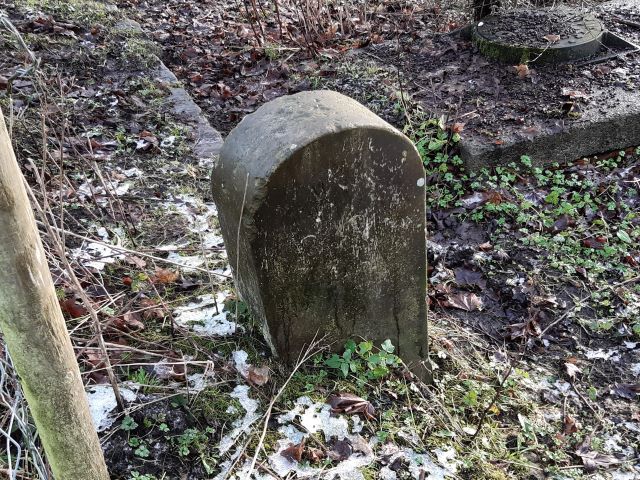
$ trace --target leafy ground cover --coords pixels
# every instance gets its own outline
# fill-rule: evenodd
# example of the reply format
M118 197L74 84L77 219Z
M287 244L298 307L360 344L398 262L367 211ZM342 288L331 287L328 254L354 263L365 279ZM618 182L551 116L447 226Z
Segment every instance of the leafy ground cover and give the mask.
M512 165L468 173L456 155L464 125L423 111L406 93L406 80L368 55L367 45L399 38L406 42L456 28L464 21L460 6L387 1L366 9L347 3L326 12L301 11L292 3L266 4L211 2L120 2L119 8L87 0L2 2L15 31L4 22L0 63L2 109L10 120L14 146L33 193L58 291L81 367L112 477L126 479L276 478L423 479L638 478L640 339L638 309L638 174L638 153L633 149L538 169L525 157ZM161 55L217 127L225 133L244 115L275 96L311 88L334 88L358 99L411 136L424 159L428 188L430 337L434 384L417 383L394 354L394 346L352 339L339 354L329 354L318 343L292 373L271 357L255 322L236 298L208 187L210 160L194 154L196 137L168 104L170 84L158 78L155 53ZM22 478L49 478L7 356L3 351L2 372L2 473L15 469ZM73 283L56 243L61 242L82 290ZM109 372L113 372L126 407L119 412ZM124 20L128 17L139 21L146 35ZM105 339L101 345L96 332L97 321Z

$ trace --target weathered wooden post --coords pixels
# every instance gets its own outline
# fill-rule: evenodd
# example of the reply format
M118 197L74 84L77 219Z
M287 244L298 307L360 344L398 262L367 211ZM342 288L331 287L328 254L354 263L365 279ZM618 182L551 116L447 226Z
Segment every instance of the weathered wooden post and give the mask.
M109 480L100 444L89 411L87 399L72 346L58 302L44 252L24 185L22 175L14 155L1 111L0 112L0 326L17 372L55 478L61 480Z
M378 342L391 339L399 354L422 379L429 379L429 370L424 361L427 355L426 292L425 182L421 158L408 138L357 102L336 92L314 91L280 98L268 103L244 119L228 136L213 172L212 186L227 250L241 296L265 327L265 335L275 352L286 361L293 362L303 347L309 344L316 334L327 334L339 350L346 339L361 337Z

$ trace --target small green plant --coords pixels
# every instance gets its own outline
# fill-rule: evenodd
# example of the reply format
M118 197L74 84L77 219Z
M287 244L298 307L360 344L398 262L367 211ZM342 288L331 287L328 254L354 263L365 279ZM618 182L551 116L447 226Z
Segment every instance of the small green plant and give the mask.
M133 418L129 416L125 416L121 424L120 428L125 431L129 432L135 430L138 426L138 425Z
M150 456L150 452L146 444L142 443L135 449L134 453L135 455L142 458L147 458Z
M345 378L350 374L354 374L360 383L363 383L370 380L377 380L383 378L389 374L391 368L399 366L402 362L397 356L393 354L395 348L389 339L381 344L380 349L375 348L373 343L369 341L363 341L357 344L352 340L345 342L345 352L341 355L333 354L325 360L325 365L332 369L338 370L341 376Z
M157 387L161 384L159 379L153 375L149 373L141 367L139 369L128 375L128 379L142 386L143 386L143 392L148 393L153 390L153 387Z
M130 480L157 480L157 477L153 475L147 474L142 474L137 471L132 471L131 474Z

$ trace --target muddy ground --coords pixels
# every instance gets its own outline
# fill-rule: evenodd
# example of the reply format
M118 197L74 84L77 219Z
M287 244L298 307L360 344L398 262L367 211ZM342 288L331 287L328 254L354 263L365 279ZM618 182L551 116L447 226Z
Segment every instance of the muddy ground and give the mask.
M34 64L14 32L3 30L0 68L3 112L12 119L15 150L40 202L51 204L47 220L66 230L66 249L92 305L81 305L52 249L50 263L87 386L113 479L244 478L252 470L255 478L563 478L638 479L640 362L638 182L640 171L636 149L544 168L532 167L525 157L513 165L467 173L456 154L460 136L481 130L493 134L508 122L531 128L539 113L567 102L557 91L568 85L560 67L520 78L512 66L495 64L478 57L465 39L445 34L465 24L464 6L393 1L365 11L348 3L322 14L315 30L293 3L282 2L278 13L266 2L254 12L235 2L172 2L119 2L118 10L98 2L2 2L23 41L41 61ZM213 126L225 134L245 115L276 96L316 88L332 88L354 97L414 139L424 159L428 183L430 333L435 384L424 387L399 366L381 378L370 378L363 352L354 373L344 378L322 351L314 355L285 383L291 372L272 358L252 318L236 300L207 182L212 159L195 154L196 137L168 102L171 84L157 79L157 54L177 76ZM104 327L109 356L127 400L127 410L118 414L86 309L95 308ZM638 56L605 64L601 74L572 76L571 89L616 83L616 68L633 69ZM473 96L463 85L471 80L502 102L477 106L478 117L463 109ZM24 478L45 478L33 449L27 449L17 465ZM343 399L355 394L368 407L348 414L325 403L331 394ZM523 94L507 99L499 96L503 85L518 85ZM0 456L6 467L16 466L15 449ZM571 116L559 112L544 121L571 121ZM632 26L615 23L615 28L637 37ZM17 429L12 438L23 443L29 432ZM263 440L264 413L274 399ZM144 34L124 22L127 17L138 21Z

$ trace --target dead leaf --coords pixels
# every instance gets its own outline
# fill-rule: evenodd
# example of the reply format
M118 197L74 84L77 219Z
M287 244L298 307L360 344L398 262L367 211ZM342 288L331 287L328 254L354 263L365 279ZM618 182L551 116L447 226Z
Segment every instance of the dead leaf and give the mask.
M86 309L83 305L76 303L75 299L70 298L60 302L60 304L62 311L67 313L71 318L77 318L85 316L90 312Z
M553 34L549 34L542 37L546 40L551 43L555 43L559 41L561 37L559 36L561 35Z
M374 419L375 410L372 404L368 401L350 393L336 393L338 394L333 394L328 398L327 402L331 407L333 413L345 413L349 414L360 413L367 419Z
M332 460L340 462L349 458L353 452L353 448L349 440L346 439L342 440L338 440L333 444L332 449L328 451L328 455Z
M538 321L534 318L524 322L512 324L507 326L506 329L509 333L510 339L514 340L518 338L523 338L536 337L540 336L541 332L540 326Z
M140 315L136 312L128 312L123 315L112 319L111 319L113 327L119 330L127 332L134 331L139 331L144 330L145 326L140 320Z
M146 261L141 258L134 255L130 255L125 257L126 261L130 264L135 266L141 269L145 268L147 264Z
M631 400L635 400L636 397L640 396L640 383L635 384L616 384L615 388L613 389L613 393L623 398Z
M469 312L482 310L483 306L483 303L480 297L473 293L462 292L450 295L446 300L441 302L442 306L447 308L455 308Z
M313 447L309 447L304 453L305 458L311 463L317 463L326 458L326 455L323 450Z
M573 363L569 362L565 362L565 364L564 364L567 374L571 379L575 379L576 375L576 374L581 373L581 371L579 367Z
M451 127L451 132L454 133L461 133L464 129L465 123L455 122Z
M247 380L251 383L257 386L262 386L269 382L270 378L270 370L267 366L261 367L256 367L251 365L248 369Z
M572 88L562 88L561 93L564 96L568 97L573 100L584 99L586 99L590 97L584 92L580 90L570 89Z
M589 238L583 239L582 243L585 248L599 249L603 249L605 244L607 243L607 242L606 238L600 237L591 237Z
M570 415L566 415L564 418L563 427L563 432L565 435L569 435L577 432L578 431L578 427L576 422Z
M604 468L621 463L616 457L591 450L590 443L591 445L591 438L589 435L575 453L582 459L586 472L594 472L599 467L604 467Z
M178 271L174 271L166 269L157 268L154 275L150 279L152 283L157 284L168 284L176 282L179 277Z
M530 76L530 70L527 64L520 64L516 66L514 66L515 71L519 78L524 79Z
M489 251L493 249L493 245L489 242L487 242L480 244L478 247L480 250L484 252Z
M304 448L304 439L300 443L296 445L292 444L284 450L280 452L280 455L293 462L299 462L302 460L302 456Z
M486 286L486 280L484 280L482 272L477 272L469 269L463 268L457 268L454 272L457 285L462 286L476 286L483 290Z

